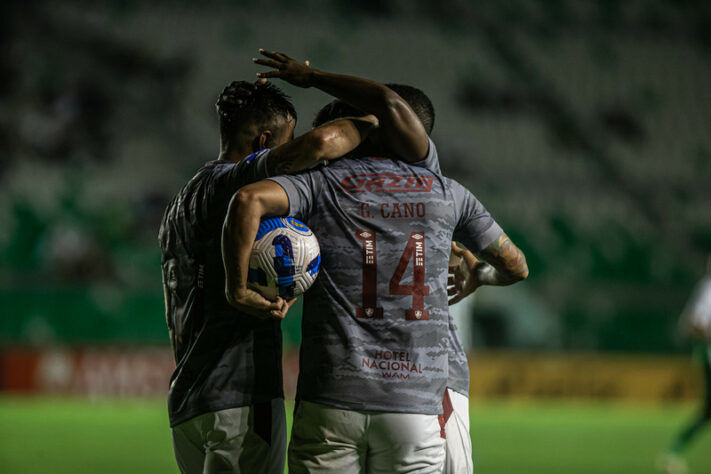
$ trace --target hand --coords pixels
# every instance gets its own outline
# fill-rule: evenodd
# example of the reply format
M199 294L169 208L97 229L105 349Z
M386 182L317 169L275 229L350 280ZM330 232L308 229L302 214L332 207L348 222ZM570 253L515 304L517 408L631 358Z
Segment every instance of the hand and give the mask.
M272 318L279 319L284 319L288 311L297 299L295 298L288 300L278 297L274 302L267 299L259 293L250 289L241 289L236 292L229 301L231 305L241 311L261 319L268 319Z
M371 125L371 127L375 128L379 127L379 121L378 119L375 115L371 114L370 114L358 117L353 117L353 120L357 120L361 121L366 122Z
M253 58L253 61L258 64L274 68L275 70L256 74L260 79L271 78L279 78L288 82L296 86L306 88L311 87L311 79L314 71L310 66L309 60L302 63L297 61L282 53L268 51L260 49L260 53L270 59Z
M449 306L457 303L475 291L480 285L477 278L475 270L477 266L483 263L476 258L473 253L468 250L460 248L452 241L452 257L450 260L448 282L448 296L452 297L449 301Z

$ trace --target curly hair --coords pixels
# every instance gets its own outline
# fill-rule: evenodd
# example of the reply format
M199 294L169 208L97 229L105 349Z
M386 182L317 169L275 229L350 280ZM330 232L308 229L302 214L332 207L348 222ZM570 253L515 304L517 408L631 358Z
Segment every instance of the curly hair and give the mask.
M225 87L219 96L216 105L220 128L221 137L225 140L229 140L243 127L255 124L269 129L279 117L297 119L297 114L289 96L271 83L252 83L245 81L233 81ZM246 89L249 93L245 94Z

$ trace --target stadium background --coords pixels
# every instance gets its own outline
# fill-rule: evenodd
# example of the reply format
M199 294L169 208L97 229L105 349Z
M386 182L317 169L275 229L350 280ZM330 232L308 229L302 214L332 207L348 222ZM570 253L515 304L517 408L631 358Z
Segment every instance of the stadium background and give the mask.
M259 47L280 50L327 70L416 85L429 94L438 112L434 132L444 172L471 188L527 255L532 277L512 288L482 288L460 316L472 363L472 435L480 473L557 472L651 472L655 456L692 409L701 385L688 355L690 344L679 332L678 317L711 252L711 5L701 1L390 1L257 0L191 2L184 1L4 2L0 6L0 411L0 465L3 472L113 472L175 472L163 399L172 363L167 343L156 236L164 205L201 163L217 156L218 138L213 101L228 81L254 77L253 57ZM293 98L299 114L297 133L305 132L317 110L329 99L321 93L280 84ZM711 472L711 438L706 434L691 451L691 472ZM284 323L287 353L298 347L300 311L297 307ZM293 386L297 361L287 355L287 387Z

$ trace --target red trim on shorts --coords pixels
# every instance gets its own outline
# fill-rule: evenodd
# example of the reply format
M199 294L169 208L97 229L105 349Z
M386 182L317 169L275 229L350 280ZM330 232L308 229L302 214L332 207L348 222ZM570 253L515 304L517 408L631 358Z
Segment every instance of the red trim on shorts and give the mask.
M442 403L443 413L437 416L438 418L441 430L440 433L441 438L446 439L445 425L449 419L453 412L453 406L449 395L449 391L450 390L446 389L443 398Z

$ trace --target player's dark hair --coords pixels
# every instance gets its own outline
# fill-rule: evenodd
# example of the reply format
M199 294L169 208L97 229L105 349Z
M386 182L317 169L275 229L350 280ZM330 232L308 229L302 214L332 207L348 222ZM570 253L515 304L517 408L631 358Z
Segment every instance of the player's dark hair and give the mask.
M401 84L387 83L385 85L402 97L410 106L416 114L422 123L427 134L431 135L435 120L435 112L433 104L427 95L421 90L412 86Z
M229 141L243 128L250 125L256 125L261 128L268 129L275 125L279 117L297 119L297 114L289 96L271 83L250 83L246 81L234 81L223 89L216 103L221 137L224 141ZM248 89L252 92L248 95L241 93L239 89Z
M345 117L353 117L366 115L365 112L343 101L337 99L327 104L318 112L313 121L312 125L314 128L330 121Z
M433 128L435 117L435 113L433 105L428 96L421 90L415 87L407 85L390 83L385 85L402 97L410 106L416 114L422 123L428 135L430 134ZM334 100L322 108L317 114L313 121L312 126L316 127L335 119L352 116L358 116L365 115L365 112L347 103L340 100Z

